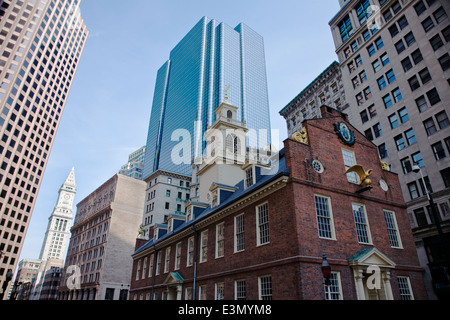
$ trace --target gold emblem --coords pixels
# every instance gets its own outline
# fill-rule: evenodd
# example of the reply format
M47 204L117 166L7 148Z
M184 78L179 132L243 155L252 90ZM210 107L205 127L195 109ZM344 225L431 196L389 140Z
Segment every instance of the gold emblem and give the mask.
M365 171L361 165L355 165L347 170L346 173L347 174L353 172L354 172L360 177L360 181L359 185L361 185L365 184L365 185L370 187L372 185L372 181L368 178L373 174L373 170L371 169Z
M309 144L309 140L308 135L306 128L304 128L299 132L297 132L293 134L292 139L294 139L294 140L304 144Z

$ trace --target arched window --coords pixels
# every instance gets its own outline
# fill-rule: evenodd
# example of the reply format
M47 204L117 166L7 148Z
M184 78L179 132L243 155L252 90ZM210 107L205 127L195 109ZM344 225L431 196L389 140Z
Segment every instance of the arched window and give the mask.
M234 154L241 154L241 144L240 140L236 135L232 134L231 134L227 136L226 141L226 151Z
M227 117L228 119L232 119L233 115L232 111L228 110L227 113Z

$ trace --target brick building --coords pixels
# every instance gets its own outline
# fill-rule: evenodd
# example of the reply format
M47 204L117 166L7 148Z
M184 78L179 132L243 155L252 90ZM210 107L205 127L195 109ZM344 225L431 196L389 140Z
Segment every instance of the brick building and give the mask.
M210 197L199 197L201 202L188 202L186 217L170 216L166 225L156 227L153 239L146 242L138 241L133 259L130 299L143 300L239 299L256 300L305 300L426 299L422 275L397 174L388 171L380 161L376 146L348 123L345 114L325 106L321 108L322 118L304 121L303 135L285 141L277 161L273 162L272 174L267 174L267 167L259 163L242 163L242 179L234 185L226 185L216 181L211 182ZM321 268L324 253L331 266L331 286L324 286L324 278ZM362 176L352 172L346 174L347 169L357 164L371 173L370 179L360 183ZM237 162L215 166L240 166ZM201 183L210 183L202 176Z

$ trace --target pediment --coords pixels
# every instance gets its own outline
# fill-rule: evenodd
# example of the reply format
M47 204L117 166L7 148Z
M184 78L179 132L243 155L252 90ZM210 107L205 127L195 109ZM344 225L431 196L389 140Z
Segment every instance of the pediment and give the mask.
M171 272L163 283L164 285L179 284L184 282L184 278L177 272Z
M360 251L353 256L348 260L350 265L355 266L361 265L362 266L371 266L375 265L380 267L395 268L395 263L384 254L376 248L367 249L367 248Z

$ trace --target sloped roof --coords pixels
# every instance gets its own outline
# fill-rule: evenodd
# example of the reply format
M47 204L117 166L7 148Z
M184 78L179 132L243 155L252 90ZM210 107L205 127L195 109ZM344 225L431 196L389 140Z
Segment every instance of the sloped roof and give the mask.
M290 175L290 170L286 166L284 154L284 149L279 152L280 158L278 164L278 170L272 175L264 175L252 186L246 189L244 187L244 179L232 188L238 189L233 194L220 204L212 209L210 205L192 221L186 222L173 231L164 235L155 241L153 239L149 240L146 244L136 250L133 256L153 246L190 227L204 219L211 216L227 207L231 204L240 199L245 197L262 188L266 185L282 176Z

